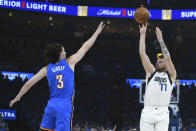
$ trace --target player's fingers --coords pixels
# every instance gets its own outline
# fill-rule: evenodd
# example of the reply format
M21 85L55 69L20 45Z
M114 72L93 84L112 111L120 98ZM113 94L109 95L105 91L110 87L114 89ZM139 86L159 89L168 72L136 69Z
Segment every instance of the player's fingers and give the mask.
M148 22L146 22L145 25L146 29L148 25Z
M101 20L100 25L103 25L103 21L102 22Z
M155 33L157 34L158 28L156 27Z
M104 23L102 26L102 30L105 26L105 25Z
M13 106L13 102L11 100L9 107L11 108Z
M158 31L158 27L156 27L156 33Z
M160 28L158 27L156 27L156 30L161 32Z

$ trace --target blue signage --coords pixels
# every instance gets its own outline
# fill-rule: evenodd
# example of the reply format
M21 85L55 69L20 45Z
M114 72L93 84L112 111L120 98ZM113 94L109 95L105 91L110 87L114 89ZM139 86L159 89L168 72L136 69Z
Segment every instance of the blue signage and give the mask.
M134 14L136 9L120 8L114 8L98 7L88 7L88 16L104 17L113 17L128 18L134 18ZM151 9L149 10L150 14L150 19L162 19L162 10L154 10Z
M0 0L0 7L9 8L25 10L34 11L44 12L51 13L61 14L72 15L77 15L77 6L73 6L57 4L48 3L40 2L23 1L11 0Z
M162 19L162 10L149 9L150 15L150 19Z
M135 85L136 88L140 88L140 79L126 79L126 83L130 85L130 86L132 89Z
M77 6L72 6L68 5L56 4L45 2L35 2L23 0L0 0L0 8L8 8L24 10L33 11L43 12L60 14L78 16L84 16L103 17L107 17L126 18L134 18L134 13L136 9L122 8L99 7ZM164 10L149 9L150 15L150 19L167 20L177 20L192 19L196 19L196 10Z
M2 115L3 119L8 120L16 120L16 110L0 109L0 114Z
M196 10L172 10L172 19L196 19Z
M21 77L23 81L25 78L31 79L32 78L34 74L32 73L26 73L18 72L14 72L2 71L1 74L3 74L5 79L6 75L11 82L14 78L15 80L15 77Z
M127 17L129 16L128 12L129 12L127 9L118 8L114 8L98 7L88 7L88 16L92 16L103 17ZM130 17L132 15L130 12ZM133 9L132 12L134 11Z

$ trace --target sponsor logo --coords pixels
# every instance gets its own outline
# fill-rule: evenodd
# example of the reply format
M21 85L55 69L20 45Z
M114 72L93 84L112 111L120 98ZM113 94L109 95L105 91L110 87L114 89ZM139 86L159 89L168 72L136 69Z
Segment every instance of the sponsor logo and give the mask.
M130 10L127 11L127 16L133 17L135 12L136 11Z
M21 7L21 2L19 1L12 1L4 0L0 0L0 6L14 7L19 8Z
M119 16L122 14L122 10L116 9L111 10L109 9L99 9L99 11L97 13L98 16L106 15Z
M122 13L123 11L122 16L126 16L126 11L127 13L126 9L123 9Z
M13 7L30 9L32 10L47 11L61 13L67 13L67 7L63 5L62 6L60 5L52 4L48 4L33 2L17 1L1 0L0 1L0 6Z
M2 116L3 117L10 117L15 118L16 117L14 113L12 112L0 112L0 113Z
M190 11L188 12L181 12L181 17L183 18L187 18L196 17L196 11Z
M172 10L162 10L162 19L165 20L171 20L172 18Z
M78 6L78 16L87 16L88 12L88 6Z
M126 12L127 16L132 17L134 17L135 10L127 10L127 14ZM151 12L149 10L150 17L152 17Z
M14 110L0 109L0 114L2 115L3 119L8 120L15 120L16 118L16 111Z

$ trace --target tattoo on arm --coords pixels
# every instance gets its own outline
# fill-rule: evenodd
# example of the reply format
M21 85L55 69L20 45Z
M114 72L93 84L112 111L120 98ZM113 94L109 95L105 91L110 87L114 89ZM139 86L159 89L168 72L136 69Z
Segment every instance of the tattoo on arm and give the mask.
M169 52L164 42L161 42L160 44L163 55L168 55Z

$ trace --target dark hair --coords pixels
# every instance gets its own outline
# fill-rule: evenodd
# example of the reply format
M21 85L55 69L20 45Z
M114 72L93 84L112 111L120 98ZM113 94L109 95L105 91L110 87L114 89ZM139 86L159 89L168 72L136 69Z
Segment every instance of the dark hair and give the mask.
M62 46L63 48L62 44L56 43L52 44L47 45L44 51L44 57L45 61L47 64L51 63L55 63L59 60L61 51L62 51Z
M159 58L159 59L163 59L164 57L162 54Z

